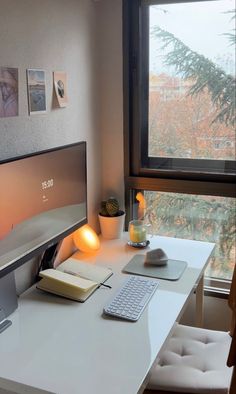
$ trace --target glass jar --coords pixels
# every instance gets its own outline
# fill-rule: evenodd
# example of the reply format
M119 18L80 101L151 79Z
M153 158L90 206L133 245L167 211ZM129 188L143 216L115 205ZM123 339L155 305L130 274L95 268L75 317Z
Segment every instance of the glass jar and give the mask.
M147 241L147 227L142 220L133 220L129 222L129 226L128 230L129 232L129 236L130 242L135 244L144 243Z

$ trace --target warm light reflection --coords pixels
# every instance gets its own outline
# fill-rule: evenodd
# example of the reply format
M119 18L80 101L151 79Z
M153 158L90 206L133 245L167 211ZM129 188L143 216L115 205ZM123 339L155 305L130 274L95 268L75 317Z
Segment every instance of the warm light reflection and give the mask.
M98 250L100 247L100 241L97 235L93 229L88 225L86 224L74 232L73 237L74 242L76 246L80 251L87 252L92 252Z
M146 200L144 196L141 192L139 192L136 194L136 198L139 203L138 210L138 219L141 220L144 218L145 214L146 204Z

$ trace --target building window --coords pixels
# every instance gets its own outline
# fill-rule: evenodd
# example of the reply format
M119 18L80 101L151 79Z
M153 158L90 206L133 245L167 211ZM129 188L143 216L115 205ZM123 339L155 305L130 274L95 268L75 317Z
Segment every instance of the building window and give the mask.
M140 190L144 193L148 208L145 219L157 218L152 224L154 233L216 242L216 251L208 270L210 276L220 278L230 278L233 266L235 235L235 185L236 164L235 158L235 6L232 0L174 1L133 0L123 2L124 18L124 88L125 140L126 145L125 154L126 195L130 210L130 218L135 215L135 193ZM188 211L189 216L183 216L184 211ZM232 223L228 221L226 217L232 218Z

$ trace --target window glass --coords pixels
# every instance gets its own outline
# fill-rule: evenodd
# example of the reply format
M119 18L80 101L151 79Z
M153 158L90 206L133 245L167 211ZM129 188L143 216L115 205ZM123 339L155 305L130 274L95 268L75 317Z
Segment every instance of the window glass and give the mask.
M152 157L221 160L235 160L235 2L230 0L221 0L219 1L210 1L157 5L149 6L149 75L148 156Z
M236 225L235 221L236 201L232 198L171 193L148 191L135 193L135 202L133 203L137 205L136 216L141 219L144 219L146 223L150 225L150 235L159 235L189 239L212 242L216 243L215 250L210 262L206 271L206 275L214 278L227 279L231 279L235 261L236 247Z
M235 1L231 0L175 1L134 0L123 3L124 10L124 105L126 203L130 209L127 217L127 221L144 214L145 221L151 224L150 229L153 234L207 241L216 243L215 253L207 270L207 275L215 278L221 284L231 278L235 257L235 215L236 211L235 190L236 157L235 136Z

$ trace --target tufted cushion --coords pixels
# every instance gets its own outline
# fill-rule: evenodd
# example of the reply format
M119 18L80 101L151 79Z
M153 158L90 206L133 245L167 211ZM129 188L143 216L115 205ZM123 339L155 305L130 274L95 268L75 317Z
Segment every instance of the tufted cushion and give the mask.
M230 385L230 381L232 373L232 368L227 368L226 363L231 342L231 338L228 333L185 326L176 324L173 335L169 340L166 346L161 353L158 365L153 368L147 389L181 392L208 394L220 394L227 393Z

